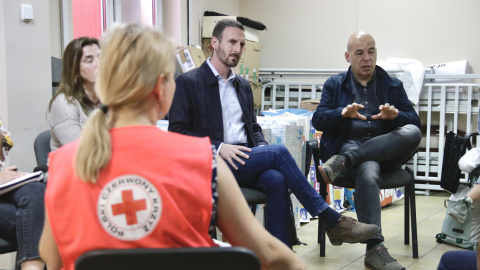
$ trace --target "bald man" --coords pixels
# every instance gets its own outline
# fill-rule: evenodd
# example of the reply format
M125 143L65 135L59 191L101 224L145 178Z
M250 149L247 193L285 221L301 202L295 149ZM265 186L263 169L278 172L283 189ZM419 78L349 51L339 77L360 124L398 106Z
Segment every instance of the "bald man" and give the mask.
M381 226L381 207L379 197L381 179L381 172L396 171L414 153L421 139L420 120L407 96L401 81L388 75L386 71L376 65L377 53L375 41L370 34L363 32L356 32L349 37L345 59L350 65L348 71L331 77L325 82L320 101L312 120L314 126L318 131L323 131L321 143L323 165L319 166L320 173L325 182L341 186L347 183L341 181L346 179L355 185L355 205L359 221ZM381 230L366 241L367 249L364 264L368 269L406 269L391 257L383 244L384 239ZM346 176L336 179L339 174Z

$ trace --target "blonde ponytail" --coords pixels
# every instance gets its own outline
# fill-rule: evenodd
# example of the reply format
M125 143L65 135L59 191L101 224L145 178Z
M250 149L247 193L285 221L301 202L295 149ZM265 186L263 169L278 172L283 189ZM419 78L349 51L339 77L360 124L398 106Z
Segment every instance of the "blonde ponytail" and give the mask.
M106 115L104 113L101 109L95 109L84 126L80 139L80 143L76 154L75 163L75 168L77 176L83 181L87 183L96 183L99 172L108 164L111 157L111 148L110 135L108 131L108 127Z
M149 98L161 74L170 75L175 71L173 45L159 32L151 27L131 23L111 27L103 36L100 43L102 50L95 86L96 93L102 103L108 106L108 121L105 109L97 109L93 111L83 128L75 159L75 172L80 179L87 183L96 183L100 171L107 166L111 158L112 150L109 128L115 122L117 117L116 113L123 110L136 111Z

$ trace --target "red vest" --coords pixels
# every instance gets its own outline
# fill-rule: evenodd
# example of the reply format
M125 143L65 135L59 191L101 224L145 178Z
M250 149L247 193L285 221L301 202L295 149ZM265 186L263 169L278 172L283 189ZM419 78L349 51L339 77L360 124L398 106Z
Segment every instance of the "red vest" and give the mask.
M67 145L50 154L49 165L49 176L45 198L46 207L53 234L62 258L64 269L74 269L74 261L82 254L93 249L151 247L151 248L215 246L208 233L212 211L212 153L209 138L197 138L161 131L155 127L143 126L130 127L111 129L112 157L108 165L100 174L97 184L87 184L75 177L73 165L78 141Z

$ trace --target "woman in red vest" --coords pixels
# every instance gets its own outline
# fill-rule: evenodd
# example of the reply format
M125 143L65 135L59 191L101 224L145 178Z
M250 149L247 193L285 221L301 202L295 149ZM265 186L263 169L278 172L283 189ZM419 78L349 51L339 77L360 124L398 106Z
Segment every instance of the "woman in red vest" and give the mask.
M49 179L45 196L46 214L44 229L40 243L40 252L49 269L74 269L75 260L82 254L88 251L107 248L174 247L195 247L216 246L208 233L218 225L232 245L243 246L253 250L259 257L264 269L304 269L305 265L289 248L272 236L254 219L232 174L222 159L217 159L208 138L197 138L162 131L155 126L158 119L162 119L169 111L175 89L173 47L161 34L152 28L133 24L127 24L112 28L102 37L99 71L96 81L96 92L103 104L92 112L82 132L80 140L66 145L49 155Z

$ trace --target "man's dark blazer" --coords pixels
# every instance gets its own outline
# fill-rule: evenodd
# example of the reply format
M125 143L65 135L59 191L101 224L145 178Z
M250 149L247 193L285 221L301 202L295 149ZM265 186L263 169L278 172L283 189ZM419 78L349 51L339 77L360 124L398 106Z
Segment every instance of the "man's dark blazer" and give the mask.
M176 90L168 118L169 120L169 131L177 132L182 134L200 137L209 136L212 144L218 147L224 140L224 130L218 80L205 60L200 67L184 74L180 75L176 80ZM253 94L249 82L242 77L236 76L233 82L242 111L248 140L249 147L253 147L261 145L267 145L260 126L257 122L254 110Z
M349 131L348 128L352 120L341 115L342 110L348 105L354 103L354 90L351 83L351 78L354 74L350 66L348 71L330 77L324 84L321 97L320 102L312 118L312 124L318 130L323 131L322 138L320 142L321 152L321 158L324 162L334 155L339 153L341 147L346 141L346 135ZM421 125L419 117L415 110L404 89L403 84L399 79L393 78L384 70L380 66L375 66L375 77L377 98L381 104L389 103L399 110L398 116L393 120L375 120L383 123L382 127L385 134L390 132L397 128L410 124L415 124L419 129Z

